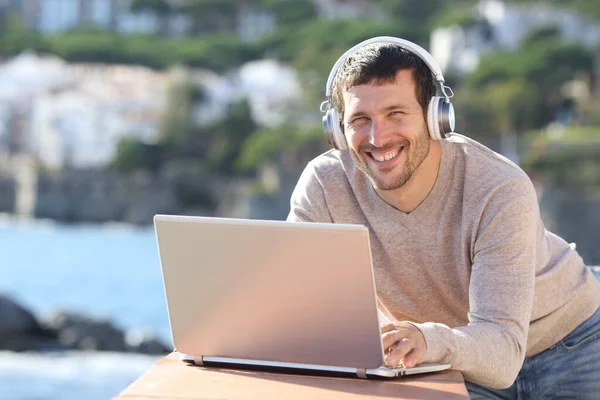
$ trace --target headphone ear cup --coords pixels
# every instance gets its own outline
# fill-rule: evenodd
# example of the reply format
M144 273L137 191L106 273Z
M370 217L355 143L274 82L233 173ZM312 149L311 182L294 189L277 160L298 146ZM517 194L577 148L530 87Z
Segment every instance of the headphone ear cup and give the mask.
M441 140L448 137L450 133L454 132L454 109L452 103L446 101L444 97L434 96L429 102L427 116L427 121L430 137L435 140Z
M435 96L431 98L428 106L427 117L427 124L430 137L435 140L443 139L439 129L439 105L440 99L442 102L444 98Z
M322 119L322 121L325 137L327 141L330 145L336 149L343 150L348 148L347 140L343 131L338 113L334 108L329 108L326 112Z

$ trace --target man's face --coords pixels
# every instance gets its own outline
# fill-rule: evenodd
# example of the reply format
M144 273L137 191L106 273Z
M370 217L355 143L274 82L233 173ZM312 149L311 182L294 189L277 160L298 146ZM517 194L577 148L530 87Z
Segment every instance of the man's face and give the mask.
M371 83L355 86L343 93L345 109L344 116L344 127L351 155L358 167L369 176L374 187L380 190L393 190L401 187L406 183L429 153L430 140L424 115L416 96L415 84L411 70L399 70L394 82L378 85Z

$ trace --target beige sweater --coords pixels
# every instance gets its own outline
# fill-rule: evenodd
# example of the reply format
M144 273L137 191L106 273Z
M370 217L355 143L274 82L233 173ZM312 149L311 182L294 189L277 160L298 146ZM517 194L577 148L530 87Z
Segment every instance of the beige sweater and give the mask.
M471 139L456 134L442 142L442 156L438 178L428 197L410 214L403 213L387 204L377 195L368 178L356 168L348 152L332 150L316 158L307 165L292 196L288 220L361 224L369 228L377 290L380 301L396 319L415 322L424 335L427 343L426 362L450 363L454 368L462 371L466 379L490 387L508 387L513 383L525 357L539 353L556 343L596 311L600 303L600 286L572 245L546 230L540 218L535 190L527 175L517 166L505 158Z

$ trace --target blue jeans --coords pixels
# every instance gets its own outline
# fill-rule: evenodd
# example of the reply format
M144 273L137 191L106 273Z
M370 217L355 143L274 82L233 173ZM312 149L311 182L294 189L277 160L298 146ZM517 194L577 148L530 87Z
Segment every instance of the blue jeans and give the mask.
M465 383L472 399L545 399L600 399L600 339L600 308L587 320L580 325L570 334L550 348L536 355L526 358L514 384L509 388L501 390L485 388L470 382Z

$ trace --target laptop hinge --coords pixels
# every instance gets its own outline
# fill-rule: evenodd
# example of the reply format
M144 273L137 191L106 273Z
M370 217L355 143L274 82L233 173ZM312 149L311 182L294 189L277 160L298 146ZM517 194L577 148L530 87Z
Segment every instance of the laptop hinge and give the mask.
M203 360L203 356L194 356L194 364L201 366L203 366L204 365Z
M358 368L356 373L359 378L363 379L367 379L367 376L366 369Z

